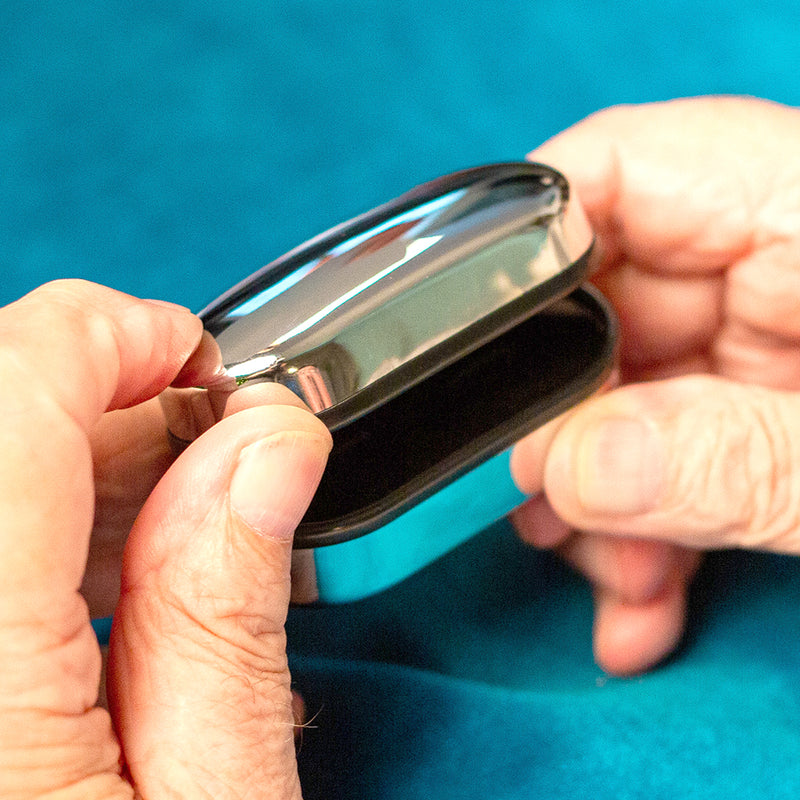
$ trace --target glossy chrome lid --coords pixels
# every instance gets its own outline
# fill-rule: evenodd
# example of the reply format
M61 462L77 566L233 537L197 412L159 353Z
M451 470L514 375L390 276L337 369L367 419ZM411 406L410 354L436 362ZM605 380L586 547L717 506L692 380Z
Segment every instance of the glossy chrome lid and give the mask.
M254 382L276 381L291 387L334 430L495 337L580 283L586 272L593 237L580 207L570 196L566 180L550 167L527 163L509 163L468 169L419 186L396 200L322 234L247 278L201 312L206 326L220 346L230 379L228 389Z

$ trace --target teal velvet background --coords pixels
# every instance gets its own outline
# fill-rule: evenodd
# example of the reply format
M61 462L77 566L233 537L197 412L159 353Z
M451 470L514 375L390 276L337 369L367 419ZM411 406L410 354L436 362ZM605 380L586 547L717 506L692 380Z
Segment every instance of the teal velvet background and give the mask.
M0 302L7 302L47 279L65 276L90 278L139 295L165 298L199 308L234 282L312 234L433 176L478 163L516 158L574 121L606 105L716 92L747 93L800 104L796 3L693 2L648 3L512 0L467 4L441 2L189 2L4 0L0 7ZM521 546L500 524L390 592L348 607L293 611L289 625L294 675L315 719L304 735L300 762L306 796L314 798L665 798L796 797L800 794L799 563L790 558L725 552L709 558L693 593L691 630L679 654L653 673L630 680L608 679L591 658L591 600L586 584L553 559Z

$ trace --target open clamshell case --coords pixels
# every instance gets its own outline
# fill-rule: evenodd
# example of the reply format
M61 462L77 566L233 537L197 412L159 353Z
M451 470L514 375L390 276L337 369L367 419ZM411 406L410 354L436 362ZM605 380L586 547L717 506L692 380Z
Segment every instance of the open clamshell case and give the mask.
M562 175L541 164L509 163L468 169L424 184L393 201L325 233L250 276L200 313L219 345L233 386L273 380L291 387L331 429L335 441L324 478L295 538L294 599L340 602L366 597L405 578L513 509L525 499L510 479L507 453L515 441L601 388L613 369L616 327L609 305L591 288L578 288L590 269L592 234Z

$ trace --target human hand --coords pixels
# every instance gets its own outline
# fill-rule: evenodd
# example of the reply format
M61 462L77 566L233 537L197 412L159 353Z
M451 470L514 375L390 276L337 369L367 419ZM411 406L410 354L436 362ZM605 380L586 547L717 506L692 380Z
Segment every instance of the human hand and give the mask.
M2 529L0 533L0 717L0 797L86 797L300 797L294 754L292 701L283 628L288 606L292 533L315 489L331 445L327 429L281 386L266 404L238 411L208 430L173 463L156 395L168 386L211 382L220 370L219 354L195 316L177 306L142 301L88 283L68 281L49 284L0 311L0 408ZM116 583L108 589L84 576L92 538L92 563L109 574L131 522L111 643L108 684L113 716L97 705L101 660L89 613L105 613L115 601Z
M514 477L527 492L546 491L514 514L521 536L534 544L556 548L591 578L596 594L595 651L598 662L610 672L629 673L648 668L666 656L679 641L685 622L687 588L697 566L700 549L747 546L800 554L800 189L800 111L763 101L739 98L701 98L635 107L619 107L595 114L530 155L565 171L598 236L601 259L595 280L620 315L622 387L591 401L520 445L513 456Z

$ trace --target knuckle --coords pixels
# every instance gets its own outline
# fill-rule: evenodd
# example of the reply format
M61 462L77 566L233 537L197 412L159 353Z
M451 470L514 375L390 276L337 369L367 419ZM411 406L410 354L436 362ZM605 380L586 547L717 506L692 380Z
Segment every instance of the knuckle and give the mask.
M750 487L750 511L744 535L747 546L762 546L771 549L786 549L796 551L800 548L800 490L797 471L798 459L797 433L789 423L785 405L787 395L777 395L765 390L759 390L749 405L749 445L746 455L746 472Z
M196 575L186 575L187 580L173 580L178 586L150 586L151 597L145 597L135 591L125 599L129 602L138 602L147 608L149 628L139 632L145 647L158 649L160 642L169 641L171 650L194 663L229 676L240 675L256 683L281 678L288 673L285 636L282 625L271 625L253 608L250 600L237 596L235 591L224 592L217 587L202 588L202 578Z
M672 496L668 500L678 517L693 522L693 526L708 534L719 530L720 544L724 543L726 533L736 526L737 521L748 516L743 505L746 501L742 489L747 483L741 455L746 448L741 429L731 421L728 407L716 406L704 408L698 413L685 414L678 427L678 440L674 449L676 478L669 482Z
M14 712L4 712L4 725L0 733L0 798L33 798L50 797L77 798L101 795L93 793L99 786L109 790L103 797L116 797L113 791L123 789L119 773L120 748L114 735L109 714L100 708L92 708L81 714L56 714L30 709Z
M715 399L703 406L702 412L685 414L681 441L675 451L678 455L677 472L672 503L685 511L690 507L695 523L707 535L717 533L719 546L735 545L762 549L800 551L800 487L798 483L797 466L800 460L796 430L790 425L786 407L787 396L757 387L731 386L731 392L706 394Z

